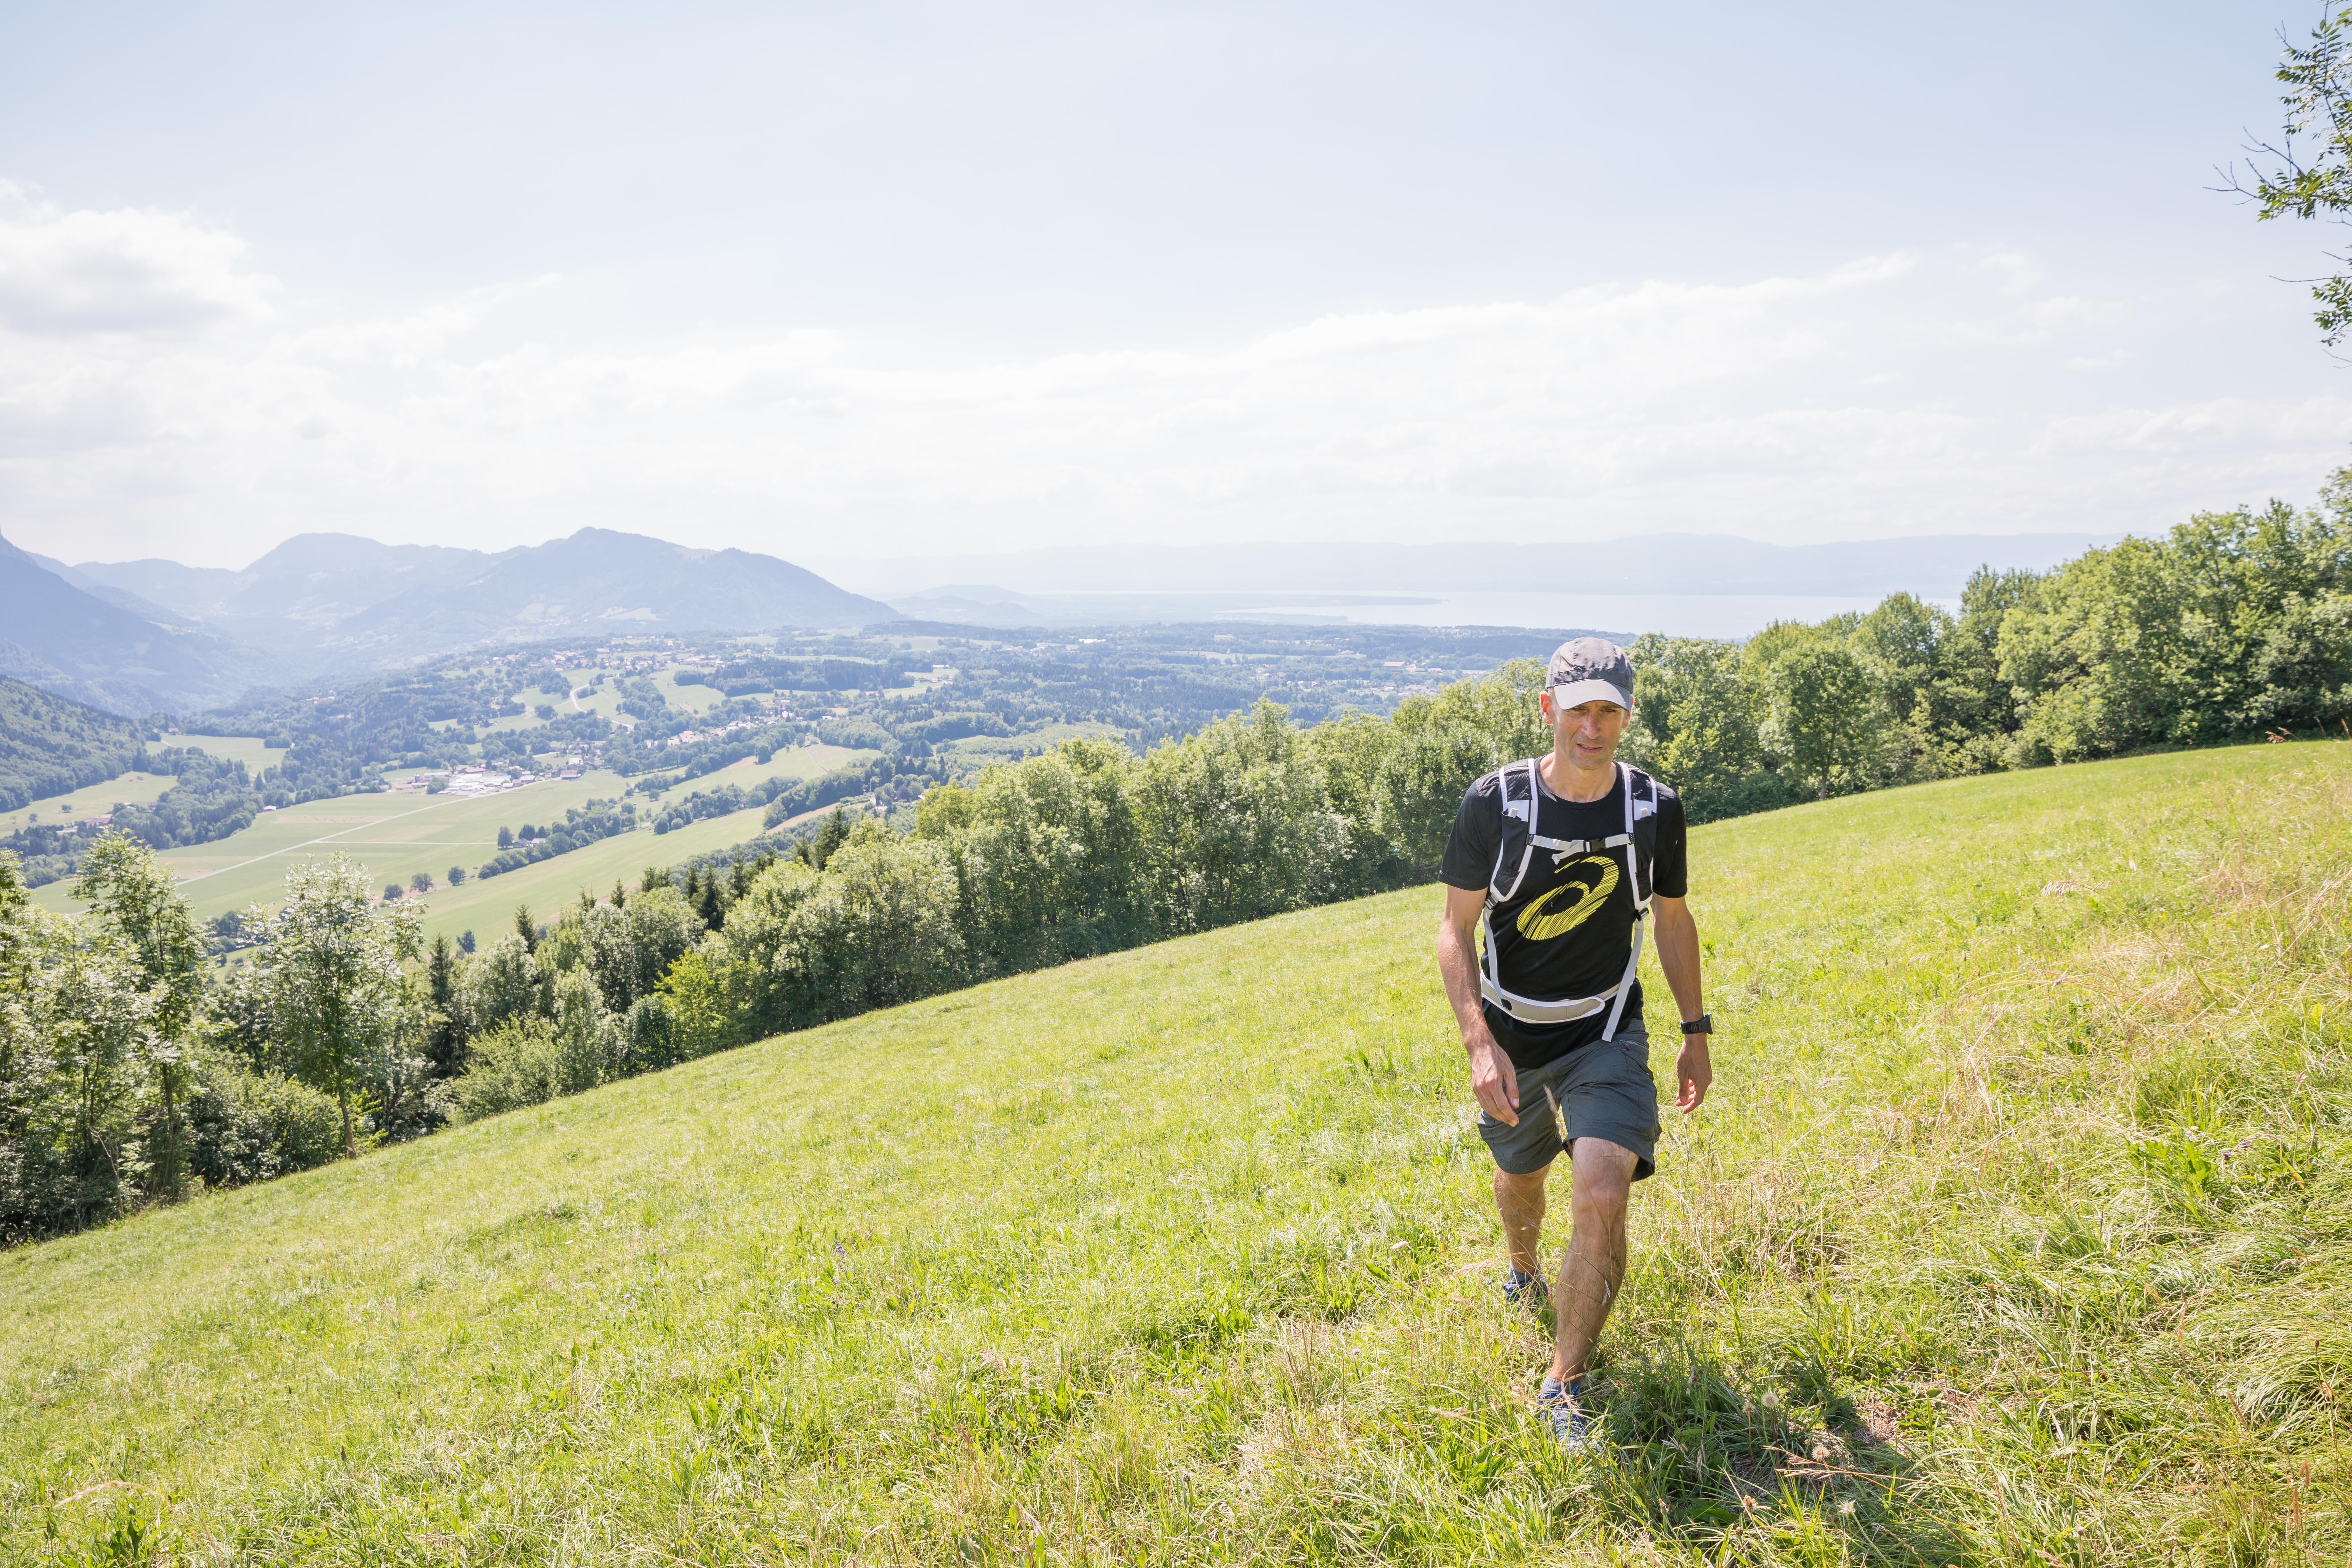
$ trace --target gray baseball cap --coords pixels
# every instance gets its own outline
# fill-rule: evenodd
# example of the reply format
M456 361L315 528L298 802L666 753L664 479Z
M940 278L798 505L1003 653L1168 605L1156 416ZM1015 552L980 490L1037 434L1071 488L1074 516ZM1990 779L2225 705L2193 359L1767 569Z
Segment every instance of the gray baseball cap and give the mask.
M1545 683L1558 711L1597 700L1612 701L1630 712L1633 709L1634 679L1629 658L1622 647L1601 637L1578 637L1560 646L1550 658Z

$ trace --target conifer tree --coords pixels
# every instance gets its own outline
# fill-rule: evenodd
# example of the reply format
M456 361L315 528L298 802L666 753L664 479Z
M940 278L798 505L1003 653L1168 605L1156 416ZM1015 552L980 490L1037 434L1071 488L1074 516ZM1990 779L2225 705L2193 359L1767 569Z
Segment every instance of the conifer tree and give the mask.
M444 1079L455 1077L461 1068L464 1041L457 1017L454 993L455 954L447 935L436 936L427 960L427 981L434 1019L427 1053L434 1077Z

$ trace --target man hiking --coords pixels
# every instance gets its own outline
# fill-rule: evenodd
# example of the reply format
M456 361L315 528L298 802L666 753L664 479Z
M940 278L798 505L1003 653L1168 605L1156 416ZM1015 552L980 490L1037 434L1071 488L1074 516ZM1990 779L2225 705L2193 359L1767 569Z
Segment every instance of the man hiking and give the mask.
M1565 1146L1570 1153L1572 1231L1553 1292L1556 1342L1538 1402L1552 1433L1569 1448L1583 1447L1589 1428L1578 1385L1626 1272L1626 1208L1632 1184L1653 1173L1659 1117L1637 968L1643 923L1654 918L1659 962L1684 1022L1675 1070L1679 1110L1688 1114L1705 1100L1712 1077L1696 927L1685 903L1685 817L1675 792L1614 757L1633 707L1633 672L1623 650L1601 638L1570 640L1552 655L1538 703L1555 741L1549 755L1510 763L1479 778L1466 793L1440 865L1447 900L1437 939L1438 965L1463 1037L1483 1135L1497 1165L1494 1188L1510 1256L1504 1293L1514 1303L1535 1304L1546 1292L1538 1250L1549 1167Z

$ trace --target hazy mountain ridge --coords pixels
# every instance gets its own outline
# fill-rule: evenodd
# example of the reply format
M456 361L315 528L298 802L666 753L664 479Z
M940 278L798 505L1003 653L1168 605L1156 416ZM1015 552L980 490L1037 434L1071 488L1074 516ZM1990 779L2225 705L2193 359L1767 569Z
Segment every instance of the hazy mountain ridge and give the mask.
M48 563L62 575L91 591L131 595L229 636L282 651L310 651L349 621L387 600L417 591L457 585L512 554L429 545L385 545L358 535L311 532L287 540L241 570L190 566L157 557L116 563Z
M257 684L285 678L269 654L177 617L159 621L62 579L26 552L0 538L0 624L9 635L0 644L0 673L118 714L137 715L169 709L198 709L231 700Z
M394 660L480 644L524 641L585 630L680 630L753 632L785 626L855 626L895 617L891 606L843 590L814 573L777 558L732 549L702 550L614 531L584 528L565 538L490 557L460 581L413 587L380 601L320 635L319 647L339 654Z
M1584 594L1790 595L1874 595L1906 591L1929 597L1954 597L1976 566L2048 568L2119 536L2110 534L1944 535L1802 545L1772 544L1731 535L1669 533L1581 542L1506 541L1421 544L1322 543L1076 546L907 560L814 556L810 564L838 582L899 598L951 589L961 597L984 603L990 589L1011 595L1076 594L1393 593L1410 591L1554 590Z
M541 545L493 552L426 545L387 545L355 535L317 532L290 538L241 570L188 566L167 560L66 563L0 544L0 605L15 639L0 643L0 672L121 714L209 708L233 700L257 685L288 685L406 664L463 648L591 631L760 632L789 626L852 626L897 617L891 606L843 590L814 573L774 557L736 550L698 550L616 531L588 529Z

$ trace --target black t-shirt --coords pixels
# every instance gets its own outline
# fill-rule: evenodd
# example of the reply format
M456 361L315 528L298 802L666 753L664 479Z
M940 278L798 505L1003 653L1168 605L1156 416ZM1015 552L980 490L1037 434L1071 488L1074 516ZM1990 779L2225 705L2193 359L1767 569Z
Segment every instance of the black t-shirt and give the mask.
M1552 852L1537 847L1523 882L1507 902L1490 903L1489 922L1500 984L1516 995L1547 998L1595 995L1614 986L1623 974L1631 949L1635 905L1622 850L1592 850L1555 867ZM1487 891L1503 831L1501 771L1481 777L1465 795L1441 863L1440 880L1457 889ZM1608 1023L1608 1010L1561 1024L1517 1022L1489 1004L1484 1013L1497 1040L1518 1068L1538 1067L1599 1039ZM1622 834L1625 826L1624 772L1606 796L1593 802L1571 802L1552 793L1538 766L1535 833L1558 840L1597 840ZM1659 790L1653 894L1679 899L1686 894L1686 827L1679 797ZM1637 982L1626 1000L1624 1022L1640 1019L1643 997ZM1508 887L1516 866L1494 880Z

